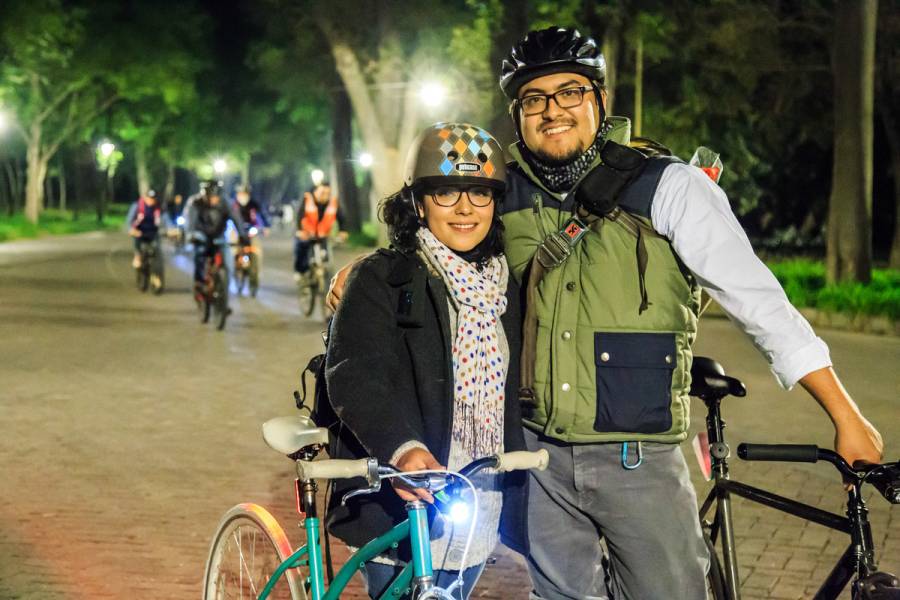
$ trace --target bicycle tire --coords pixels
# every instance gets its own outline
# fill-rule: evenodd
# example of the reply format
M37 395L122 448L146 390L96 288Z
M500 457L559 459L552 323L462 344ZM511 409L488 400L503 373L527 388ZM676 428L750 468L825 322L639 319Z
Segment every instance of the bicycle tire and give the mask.
M710 561L709 570L706 576L708 597L712 600L730 600L726 590L725 577L716 550L708 533L704 530L703 537L709 553Z
M216 319L216 328L220 330L224 329L228 315L228 283L227 274L224 269L219 269L215 275L213 291L213 309Z
M257 598L274 570L292 554L291 546L282 528L270 513L258 505L247 503L235 506L224 515L218 526L212 542L206 564L203 587L203 600L223 600L227 598ZM305 575L297 568L287 570L268 596L273 600L308 600L304 584ZM233 569L237 560L237 572Z
M257 294L259 285L259 267L258 258L256 255L251 253L248 271L249 269L249 289L251 296L255 298Z
M165 281L164 268L161 260L157 259L158 261L152 270L152 275L155 275L158 279L158 285L153 285L151 280L151 285L152 291L155 295L159 295L163 292L165 285Z
M319 277L317 273L310 273L307 288L306 306L303 313L308 317L312 315L315 309L320 292L319 289Z

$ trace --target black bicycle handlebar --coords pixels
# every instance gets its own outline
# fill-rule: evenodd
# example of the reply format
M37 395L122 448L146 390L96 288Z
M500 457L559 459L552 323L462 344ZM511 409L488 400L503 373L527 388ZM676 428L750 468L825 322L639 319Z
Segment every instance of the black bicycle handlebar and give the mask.
M738 456L744 460L767 461L804 462L814 463L819 460L819 449L814 445L772 444L755 444L741 443L738 447Z
M900 504L900 463L868 464L855 468L850 465L838 454L831 450L819 448L813 445L771 444L755 444L741 443L737 450L738 456L744 460L767 461L802 462L814 463L821 460L831 463L849 480L872 484L891 504Z

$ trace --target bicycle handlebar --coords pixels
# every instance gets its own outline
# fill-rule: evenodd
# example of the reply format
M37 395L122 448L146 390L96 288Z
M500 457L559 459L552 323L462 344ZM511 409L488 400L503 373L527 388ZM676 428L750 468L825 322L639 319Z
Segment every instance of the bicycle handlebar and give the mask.
M900 463L866 464L856 468L850 465L838 454L831 450L819 448L813 445L769 444L753 444L741 443L737 450L738 456L745 460L800 462L814 463L821 460L831 463L848 479L860 483L871 483L891 504L900 504Z
M546 469L549 463L549 454L546 449L542 449L535 452L523 451L514 451L497 455L497 469L501 472L506 472L516 470L522 470L535 469L542 471Z
M357 477L368 477L371 459L364 458L355 460L341 459L331 459L316 461L297 461L297 468L298 476L301 480L312 479L347 479Z
M814 463L819 460L819 450L817 446L813 445L771 444L753 444L741 443L738 447L738 456L745 460L769 461L805 462Z

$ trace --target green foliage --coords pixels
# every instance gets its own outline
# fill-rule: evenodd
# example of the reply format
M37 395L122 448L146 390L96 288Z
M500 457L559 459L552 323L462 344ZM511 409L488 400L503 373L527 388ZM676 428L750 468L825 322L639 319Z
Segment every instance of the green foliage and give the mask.
M366 221L362 223L360 231L350 233L347 242L348 246L353 247L373 247L378 245L379 225L371 221Z
M900 319L900 271L891 269L874 269L870 284L846 283L831 285L826 284L825 264L819 261L801 260L789 260L769 264L770 268L784 288L789 299L797 307L812 307L824 310L849 314L882 315L894 320Z
M71 211L63 211L55 209L48 209L42 212L37 224L32 224L21 214L0 217L0 242L15 240L41 237L47 235L61 235L79 233L100 230L115 230L122 227L122 223L127 211L127 207L123 205L113 205L108 207L102 224L98 224L96 216L93 212L81 212L76 219Z

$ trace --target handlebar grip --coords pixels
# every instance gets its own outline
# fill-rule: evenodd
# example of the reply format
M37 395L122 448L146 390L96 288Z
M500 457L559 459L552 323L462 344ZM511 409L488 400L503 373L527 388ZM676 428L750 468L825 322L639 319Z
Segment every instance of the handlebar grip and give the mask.
M740 443L737 452L740 458L745 460L768 461L803 462L814 463L818 461L818 447L814 445L770 444L754 444Z
M526 451L514 451L497 455L497 467L498 471L503 472L518 470L536 469L542 471L546 469L549 463L549 453L545 448L534 452Z
M369 470L369 459L364 458L355 460L341 459L331 459L315 461L297 461L297 468L298 476L301 480L314 479L347 479L357 477L367 477Z

